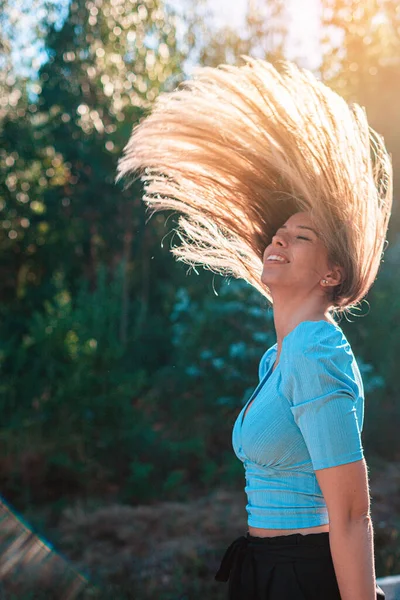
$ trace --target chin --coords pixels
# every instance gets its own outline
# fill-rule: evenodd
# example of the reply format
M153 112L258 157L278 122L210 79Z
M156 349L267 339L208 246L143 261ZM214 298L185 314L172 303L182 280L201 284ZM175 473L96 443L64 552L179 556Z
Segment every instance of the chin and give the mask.
M272 278L270 277L261 276L260 281L265 285L269 285L269 284L272 280Z
M261 275L261 281L264 283L268 283L268 281L272 281L275 279L277 279L270 273L269 273L263 271Z

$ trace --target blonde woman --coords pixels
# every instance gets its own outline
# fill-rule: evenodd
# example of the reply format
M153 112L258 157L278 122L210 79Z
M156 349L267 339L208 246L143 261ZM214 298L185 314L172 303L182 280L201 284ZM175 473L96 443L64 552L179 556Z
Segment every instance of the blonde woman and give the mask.
M145 183L144 200L153 211L171 209L181 212L178 231L181 245L172 249L174 256L191 265L203 265L215 272L245 279L272 303L277 342L260 357L258 386L236 419L232 440L235 453L244 464L247 498L248 532L228 546L215 579L228 582L229 600L371 600L385 597L376 582L368 477L361 439L364 415L364 386L352 348L334 317L356 306L368 292L379 270L392 204L392 166L382 138L369 127L364 109L356 104L350 105L307 71L285 61L274 65L243 55L245 65L198 68L193 78L158 98L150 115L134 128L119 165L118 179L129 174Z

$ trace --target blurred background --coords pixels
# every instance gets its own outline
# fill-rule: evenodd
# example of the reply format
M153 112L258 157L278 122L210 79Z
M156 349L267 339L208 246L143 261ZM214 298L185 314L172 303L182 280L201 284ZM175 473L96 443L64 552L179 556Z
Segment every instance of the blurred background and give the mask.
M370 475L378 577L400 572L400 463L398 359L400 355L400 210L398 201L400 149L400 6L397 0L78 0L0 0L0 391L1 413L0 452L0 492L8 503L74 565L92 575L108 598L162 599L223 598L227 588L212 579L226 544L246 529L243 467L231 449L231 429L237 414L256 385L258 361L266 348L275 343L272 313L263 298L247 284L176 263L169 251L177 218L173 213L147 217L141 198L141 182L125 190L114 183L117 162L136 122L147 114L159 92L173 89L199 65L242 64L241 53L273 61L286 57L307 68L344 97L366 107L370 123L383 136L394 161L395 195L386 251L377 280L357 314L340 323L353 348L363 376L366 397L363 442Z

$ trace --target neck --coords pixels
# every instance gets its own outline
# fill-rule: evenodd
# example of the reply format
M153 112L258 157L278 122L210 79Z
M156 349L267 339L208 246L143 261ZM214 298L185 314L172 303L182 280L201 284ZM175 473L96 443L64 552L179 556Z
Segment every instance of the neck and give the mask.
M334 319L330 316L327 306L321 306L320 299L313 303L308 302L306 305L297 298L289 300L285 297L285 302L280 302L273 296L273 305L274 323L277 339L277 345L278 357L280 354L283 339L300 323L304 321L315 321L324 320L335 324Z

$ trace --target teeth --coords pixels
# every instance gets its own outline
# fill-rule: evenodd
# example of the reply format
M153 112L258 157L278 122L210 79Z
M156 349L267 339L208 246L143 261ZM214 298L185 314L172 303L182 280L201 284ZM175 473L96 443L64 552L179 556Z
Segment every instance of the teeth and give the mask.
M287 262L284 258L276 255L272 255L266 260L270 261L274 261Z

